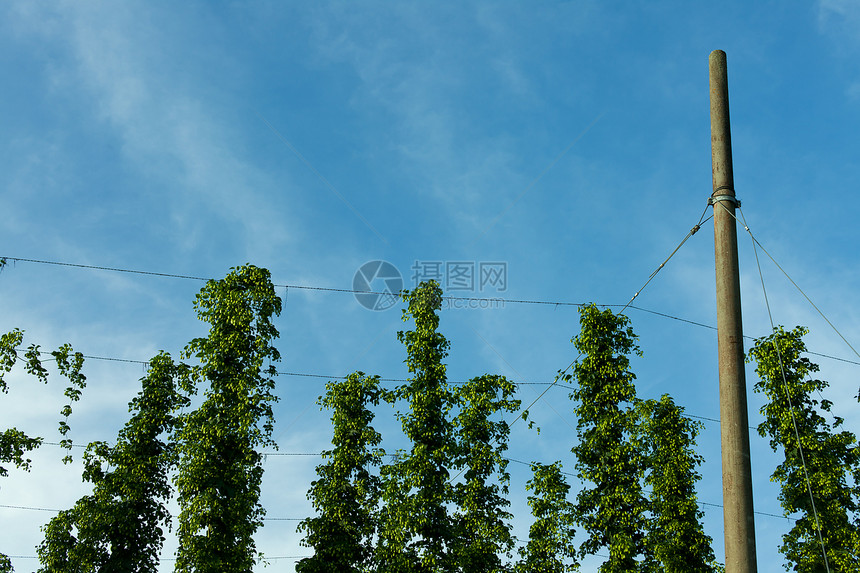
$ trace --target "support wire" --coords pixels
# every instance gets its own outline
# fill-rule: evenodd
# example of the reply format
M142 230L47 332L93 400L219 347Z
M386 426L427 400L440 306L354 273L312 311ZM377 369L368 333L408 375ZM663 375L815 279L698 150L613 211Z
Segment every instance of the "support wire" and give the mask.
M789 408L789 412L796 440L808 493L810 499L816 530L824 561L825 570L830 573L829 563L821 530L821 526L815 502L802 444L800 437L794 408L791 398L790 389L788 384L784 365L779 346L779 340L774 338L774 347L776 351L782 377L785 393ZM761 247L760 243L754 237L746 223L742 210L738 207L741 214L742 220L738 220L736 216L720 201L720 206L726 210L736 221L742 224L752 240L753 249L762 287L764 299L772 332L775 332L775 327L758 254L757 245ZM800 290L792 279L792 283ZM774 259L768 254L772 261ZM783 269L777 264L781 271ZM829 320L827 322L833 327ZM766 252L762 246L762 251Z

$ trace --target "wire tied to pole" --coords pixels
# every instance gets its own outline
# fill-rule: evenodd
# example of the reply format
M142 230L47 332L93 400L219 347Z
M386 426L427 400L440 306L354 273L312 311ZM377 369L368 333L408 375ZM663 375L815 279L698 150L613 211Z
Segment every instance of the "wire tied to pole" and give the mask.
M724 201L731 203L737 208L741 208L741 202L736 198L734 187L727 185L723 185L715 188L708 200L708 207ZM730 192L730 194L718 194L719 192L724 190Z

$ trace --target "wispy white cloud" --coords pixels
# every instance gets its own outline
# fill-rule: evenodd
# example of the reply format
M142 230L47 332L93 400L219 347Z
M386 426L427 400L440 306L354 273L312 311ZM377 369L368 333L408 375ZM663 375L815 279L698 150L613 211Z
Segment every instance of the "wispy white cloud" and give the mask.
M841 57L854 62L860 52L860 3L852 0L819 0L818 7L818 31L831 39L835 52ZM856 77L846 85L844 92L848 99L855 102L860 98L860 81Z
M480 108L495 101L537 105L529 68L503 31L507 28L486 8L460 7L429 11L418 5L386 4L382 7L329 6L312 10L308 18L314 48L322 61L349 65L361 82L350 102L363 116L378 117L386 129L381 139L392 159L392 176L404 178L410 195L431 197L442 210L439 215L472 234L500 199L515 196L557 151L557 143L533 166L522 154L523 143L510 138L504 125L517 119L500 117L495 132L476 131L470 105ZM484 78L493 88L485 93L468 92L474 77ZM535 140L526 145L526 156L533 155ZM464 36L460 41L452 32L462 28ZM488 68L483 63L489 55L493 65ZM475 103L464 105L463 98Z
M272 209L261 190L270 190L276 184L244 155L228 123L223 122L224 109L207 100L207 87L195 65L201 65L181 47L182 38L173 36L167 23L173 15L166 10L154 10L151 5L71 2L38 10L21 9L17 15L34 34L45 34L43 22L63 21L63 28L50 27L51 41L68 46L67 65L49 67L54 94L67 92L87 104L94 121L104 123L121 146L123 159L145 178L152 178L161 189L159 201L172 212L176 245L191 250L206 240L205 234L214 229L201 227L199 221L208 213L229 224L243 239L244 252L265 250L266 245L282 245L292 240L297 225L285 224L285 214Z
M852 30L857 38L860 39L860 28L856 25L860 24L860 5L856 2L852 0L820 0L818 7L820 24L824 26L829 26L834 25L843 27L847 30Z

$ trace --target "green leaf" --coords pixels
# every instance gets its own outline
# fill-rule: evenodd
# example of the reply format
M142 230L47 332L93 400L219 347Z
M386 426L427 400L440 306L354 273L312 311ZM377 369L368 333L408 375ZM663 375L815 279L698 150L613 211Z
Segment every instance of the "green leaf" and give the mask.
M811 378L810 374L818 371L818 366L802 355L807 350L802 338L809 330L799 326L790 331L778 326L770 336L757 339L746 360L755 362L758 379L753 390L768 398L761 410L765 420L758 426L759 434L769 437L772 450L784 453L784 460L774 471L771 478L781 486L779 499L786 515L795 517L794 525L784 537L780 550L786 557L785 569L803 572L825 570L824 553L831 571L856 571L860 570L860 485L860 453L854 433L836 430L841 424L840 418L829 424L821 412L829 412L830 401L815 399L829 386L828 382ZM807 483L806 474L812 479Z

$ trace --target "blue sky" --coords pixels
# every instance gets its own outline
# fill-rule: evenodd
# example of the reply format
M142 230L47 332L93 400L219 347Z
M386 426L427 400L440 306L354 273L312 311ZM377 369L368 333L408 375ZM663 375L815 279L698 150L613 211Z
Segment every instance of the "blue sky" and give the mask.
M350 289L357 269L370 260L390 261L411 287L415 263L505 263L507 285L447 292L453 295L574 303L625 304L699 219L711 190L707 54L718 48L727 51L736 189L751 231L856 348L860 339L857 266L860 103L860 5L846 0L810 2L425 2L184 2L9 2L0 7L0 126L0 256L216 278L245 262L268 267L276 284ZM17 262L0 273L1 331L22 327L29 341L50 349L66 342L88 355L145 361L162 348L176 355L188 340L205 332L191 306L200 281ZM347 293L278 288L286 303L278 323L283 372L342 375L357 369L389 378L405 378L399 307L370 312ZM441 329L451 341L450 380L497 372L519 382L548 382L576 356L569 339L579 331L576 307L509 303L493 309L450 309L443 312ZM718 418L715 333L710 329L636 310L628 311L645 357L633 360L641 398L669 393L694 416ZM706 223L636 299L641 308L715 325L712 225ZM140 364L89 360L89 386L71 421L76 443L115 438L143 372ZM283 453L318 453L330 439L328 416L314 405L326 379L281 375L275 435ZM0 505L66 508L84 493L79 464L63 467L58 448L46 445L35 455L33 473L14 472L0 484ZM510 458L562 462L573 473L574 414L565 389L553 388L531 410L542 434L514 425ZM776 548L788 522L781 515L770 473L779 458L753 433L752 448L759 571L782 571ZM769 261L762 262L775 323L810 326L808 345L814 352L860 361ZM53 442L62 395L57 379L45 388L18 376L0 403L0 420ZM310 511L305 496L317 459L311 456L271 456L267 461L263 500L271 518L303 518ZM31 557L50 512L1 508L0 552ZM828 396L849 429L860 432L857 365L815 356L831 386ZM749 237L740 235L745 334L763 336L770 330ZM269 521L257 535L258 548L275 559L268 570L293 572L293 556L306 554L292 521ZM719 426L708 421L698 442L705 459L699 499L721 504ZM512 463L515 532L526 536L525 468ZM722 556L722 510L705 506L705 526ZM397 429L389 409L379 409L378 426L397 448ZM530 403L545 386L521 386L522 399ZM761 399L750 393L750 419L757 424ZM15 558L17 571L34 570L35 559ZM583 571L597 570L597 558L584 562Z

